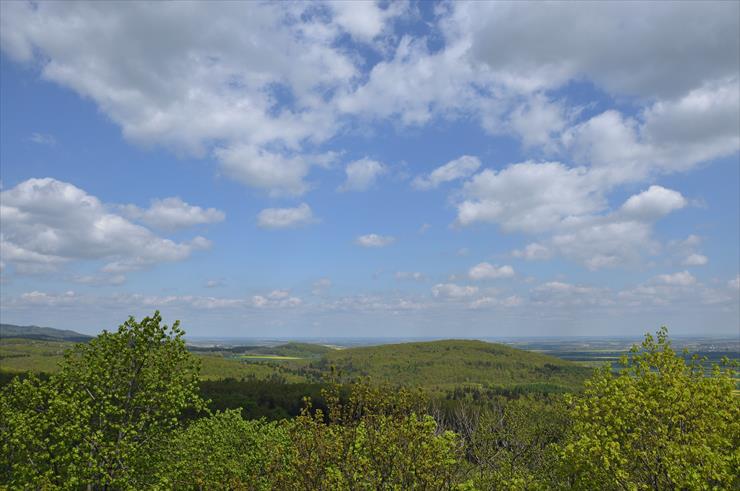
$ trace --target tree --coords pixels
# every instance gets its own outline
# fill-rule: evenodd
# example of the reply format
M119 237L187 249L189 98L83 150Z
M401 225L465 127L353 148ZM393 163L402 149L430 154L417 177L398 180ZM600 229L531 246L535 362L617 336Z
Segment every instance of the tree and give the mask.
M614 374L609 366L600 369L586 385L585 393L571 400L571 413L574 423L568 441L560 448L563 470L572 489L655 489L737 489L740 484L737 471L740 466L740 399L732 393L735 387L733 367L713 366L708 374L702 360L695 356L688 363L671 348L666 329L662 328L657 334L657 339L647 334L641 348L633 347L630 357L622 357L620 373Z
M423 489L428 490L463 489L457 485L462 457L462 445L457 435L448 431L440 431L432 417L424 414L425 403L419 392L403 389L395 390L362 382L354 385L348 399L343 402L338 385L333 385L323 394L329 408L327 414L320 410L311 413L310 402L303 413L287 426L292 442L291 467L281 474L274 483L276 489L325 490Z
M507 490L528 489L554 489L557 476L555 470L557 456L554 451L554 444L561 441L568 426L568 419L561 397L537 397L531 395L509 400L500 398L490 405L479 409L460 407L458 417L461 432L465 435L467 456L475 468L473 473L475 486L480 489L503 489Z
M32 377L22 381L16 380L3 389L0 405L0 432L3 481L21 487L62 487L127 488L144 486L151 477L150 457L162 445L167 432L178 425L178 418L185 409L203 410L204 403L198 395L198 363L188 352L178 322L170 328L162 324L158 311L137 323L132 316L114 333L105 331L87 344L79 344L66 353L59 372L45 381Z
M165 489L233 489L264 490L275 489L273 482L278 474L289 468L290 444L285 424L274 422L268 423L263 420L244 420L238 410L228 410L194 421L188 428L176 430L166 448L159 456L161 460L157 463L159 486Z

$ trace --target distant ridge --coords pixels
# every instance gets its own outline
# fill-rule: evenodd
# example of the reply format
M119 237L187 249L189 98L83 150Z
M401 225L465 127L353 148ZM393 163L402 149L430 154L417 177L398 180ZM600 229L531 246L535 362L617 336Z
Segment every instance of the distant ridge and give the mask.
M89 336L70 330L63 330L46 327L32 326L21 326L9 324L0 324L0 338L17 338L41 340L54 341L87 342L93 338Z

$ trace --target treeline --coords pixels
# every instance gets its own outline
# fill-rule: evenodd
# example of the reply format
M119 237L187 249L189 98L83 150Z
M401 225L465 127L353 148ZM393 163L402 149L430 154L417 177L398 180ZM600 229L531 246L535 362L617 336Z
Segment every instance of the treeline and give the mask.
M330 380L326 386L286 384L285 400L272 393L279 380L267 385L250 379L198 384L198 359L187 351L180 326L166 327L157 313L138 322L131 318L114 333L106 333L66 353L60 371L43 380L33 375L12 380L0 393L0 483L12 489L239 489L251 490L500 489L736 489L740 483L740 400L734 395L733 366L717 367L708 375L697 358L688 363L671 349L664 329L633 350L617 374L607 367L596 372L577 396L521 394L517 397L470 390L430 401L423 391L359 382L348 388ZM248 393L256 400L281 409L276 413L250 414L250 400L227 400L234 393ZM210 408L204 394L221 399L223 408L237 406L246 410ZM288 402L301 391L314 395L296 406Z

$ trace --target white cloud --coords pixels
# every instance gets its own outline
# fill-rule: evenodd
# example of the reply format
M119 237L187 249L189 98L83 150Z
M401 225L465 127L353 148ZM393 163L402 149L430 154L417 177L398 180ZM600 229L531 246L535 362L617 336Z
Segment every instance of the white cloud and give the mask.
M527 163L511 165L500 172L485 170L472 178L462 189L466 199L458 204L458 223L465 226L479 221L498 223L504 231L520 231L530 233L550 233L550 237L543 241L529 244L525 249L512 251L513 256L531 260L548 258L557 253L582 263L592 270L616 266L626 262L637 262L644 252L656 253L660 246L652 237L653 222L666 215L687 205L687 201L679 192L655 185L644 191L629 197L621 207L609 213L599 214L606 206L598 178L592 172L582 168L570 169L559 163Z
M656 276L653 280L656 283L677 286L688 286L692 285L696 282L696 278L687 271L683 271L672 274L664 274Z
M300 195L312 187L310 172L323 159L306 154L342 131L354 119L392 118L402 125L422 125L439 118L473 117L491 132L516 134L526 147L538 146L586 166L599 167L600 185L585 192L596 196L623 182L639 182L652 174L689 169L698 163L736 152L740 146L737 3L727 2L640 5L634 4L548 5L534 13L522 3L458 3L438 7L432 31L442 36L443 49L431 49L430 38L388 30L397 18L417 15L405 2L382 4L374 2L219 4L217 8L204 4L165 2L146 7L136 3L3 2L1 49L14 60L37 63L43 77L89 98L120 127L127 138L143 145L162 145L180 153L217 158L223 174L273 195ZM636 103L646 105L631 119L611 109L573 126L581 108L553 98L551 92L574 80L586 79L614 95L634 95ZM462 220L490 221L501 213L490 210L494 204L475 197L464 202ZM361 43L375 43L372 57L343 40L345 33ZM420 178L421 187L442 182ZM530 32L538 32L537 43L531 39ZM555 210L555 218L570 211Z
M576 285L559 281L551 281L538 286L532 289L531 294L532 301L536 304L552 306L558 308L579 306L583 307L604 306L612 305L614 301L611 297L611 293L608 289L582 285Z
M736 116L740 109L740 91L736 78L699 87L678 98L659 101L648 107L636 118L628 118L613 110L608 110L568 129L563 132L562 141L564 149L572 154L576 162L592 165L605 186L615 186L623 183L638 182L655 175L688 170L703 162L736 153L740 147L740 122Z
M56 2L33 4L2 5L2 49L15 60L38 63L42 76L93 100L104 113L120 126L126 139L145 145L159 145L200 157L212 153L220 160L225 174L245 184L280 194L300 194L308 188L305 179L311 163L299 156L302 145L322 141L334 135L338 127L332 106L323 99L323 95L350 82L358 74L353 60L334 44L340 32L336 24L326 23L310 4L299 5L222 3L218 5L163 3L146 7L140 4L69 4ZM295 101L290 107L279 104L276 90L285 89Z
M294 208L270 208L262 210L258 215L258 225L263 228L275 229L296 227L305 225L316 222L311 209L306 203L304 203Z
M728 281L727 284L728 288L736 290L740 290L740 274L733 279Z
M444 284L437 284L433 286L432 291L434 297L439 297L455 299L473 296L478 292L478 287L467 285L459 285L452 283L446 283Z
M676 210L683 208L687 204L686 200L679 192L661 187L662 186L653 185L647 190L632 196L623 204L620 211L626 217L642 221L650 221L655 220Z
M275 300L280 300L288 298L290 295L290 291L288 290L273 290L268 294L268 298Z
M258 308L293 308L301 306L303 303L302 299L292 296L286 295L282 295L283 292L279 291L274 291L266 296L258 295L253 296L251 300L251 306Z
M74 280L75 282L88 285L120 285L126 282L126 276L121 274L116 275L86 275L75 277Z
M421 125L430 121L436 113L452 113L470 105L476 97L476 91L470 84L474 77L474 69L465 59L466 45L452 41L442 52L430 53L426 40L403 36L398 43L391 59L381 61L372 67L365 83L352 90L348 90L338 96L335 102L339 111L366 119L397 117L402 125Z
M528 4L520 2L462 2L453 4L452 14L445 24L448 37L464 37L468 42L473 63L483 63L501 79L520 89L556 88L572 79L583 77L614 94L628 94L646 98L676 95L700 85L706 80L737 75L740 56L740 35L737 28L738 4L724 2L695 2L643 4L598 2L585 4L544 4L533 12Z
M220 287L224 285L224 281L221 279L211 279L207 281L206 280L205 287L208 288L215 288Z
M513 277L515 273L513 268L509 265L497 266L486 262L482 262L474 266L469 270L468 275L471 279L476 280L496 279Z
M332 285L331 279L327 278L321 278L317 280L312 284L312 293L315 295L321 295L325 293Z
M212 207L206 209L188 204L178 197L171 197L163 199L154 199L149 209L142 209L133 205L127 205L121 208L127 217L141 222L152 227L167 230L174 230L202 224L218 223L225 219L225 213Z
M380 176L387 173L387 166L377 161L365 158L351 162L345 167L346 177L346 181L337 189L340 191L365 191L372 187Z
M327 3L333 15L334 22L356 39L368 43L381 34L387 25L388 20L403 13L407 7L404 2L393 2L382 8L376 1L350 2L339 0L332 0Z
M598 188L587 173L586 169L580 168L569 169L561 163L551 162L541 163L525 162L509 166L498 172L488 169L482 171L465 184L463 191L464 200L457 205L458 215L457 220L460 225L469 225L477 222L497 223L506 231L539 232L557 227L564 218L573 215L578 216L598 211L604 207L604 202Z
M464 155L437 168L427 176L418 176L412 181L412 185L417 189L426 190L436 188L442 183L448 182L470 176L480 167L481 163L477 157Z
M363 235L356 238L355 243L363 247L374 248L378 248L387 246L395 242L395 238L391 236L384 236L376 234L366 234L368 235Z
M514 257L522 258L528 260L545 260L550 258L552 254L550 250L545 246L538 243L529 243L524 249L520 250L515 250L511 252Z
M512 295L502 299L489 296L479 298L474 300L469 304L469 308L474 309L481 309L481 308L498 306L503 307L516 307L521 305L525 302L522 298L516 295Z
M570 118L564 105L547 100L542 94L536 94L512 111L508 127L512 132L520 137L523 145L527 147L541 146L550 147L554 145L554 141L565 128Z
M566 257L581 263L591 270L616 267L625 263L637 263L645 251L652 253L657 252L659 245L652 237L652 226L648 223L633 221L623 221L607 217L586 220L568 230L554 235L550 240L551 246L561 254Z
M211 242L202 237L196 237L188 242L176 242L156 235L148 229L111 212L99 199L70 184L50 178L27 180L10 189L1 191L0 215L3 224L1 249L3 261L14 265L19 272L30 272L42 270L53 270L65 263L75 260L102 260L111 261L102 271L118 273L151 265L161 262L185 260L193 251L208 248Z
M303 195L310 187L305 181L310 168L310 163L302 156L289 157L283 154L267 151L252 145L245 145L241 144L219 149L215 151L222 164L223 171L235 180L252 187L269 190L271 195L276 196L286 195L291 196Z
M705 265L709 262L707 256L700 254L692 253L683 260L683 264L687 266L700 266Z

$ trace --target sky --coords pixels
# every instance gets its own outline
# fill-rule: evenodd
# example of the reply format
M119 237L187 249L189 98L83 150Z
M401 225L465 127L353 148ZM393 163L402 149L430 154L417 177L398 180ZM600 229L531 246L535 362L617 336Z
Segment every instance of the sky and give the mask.
M569 3L483 2L153 2L16 2L0 2L0 316L3 323L44 325L92 334L160 309L166 321L180 320L189 336L270 337L461 337L638 335L665 325L676 335L740 335L740 2L573 2Z

